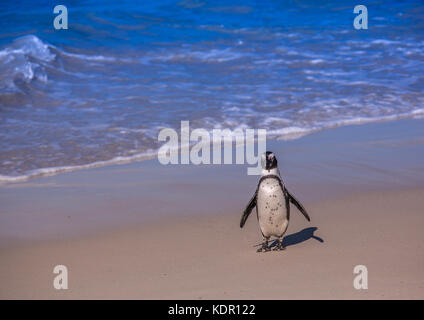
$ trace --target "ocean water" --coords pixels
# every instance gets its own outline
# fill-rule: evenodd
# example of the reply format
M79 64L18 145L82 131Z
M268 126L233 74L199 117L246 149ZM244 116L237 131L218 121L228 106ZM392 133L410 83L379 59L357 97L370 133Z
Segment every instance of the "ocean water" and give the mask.
M0 181L19 181L38 175L141 159L153 155L161 143L157 141L158 130L165 127L179 129L181 120L189 120L191 128L267 128L269 138L292 139L311 132L343 125L402 118L424 117L424 1L245 1L184 0L180 1L42 1L4 0L0 4ZM53 26L53 7L62 3L68 7L69 30L55 30ZM367 31L353 28L353 7L358 4L367 5L369 18Z

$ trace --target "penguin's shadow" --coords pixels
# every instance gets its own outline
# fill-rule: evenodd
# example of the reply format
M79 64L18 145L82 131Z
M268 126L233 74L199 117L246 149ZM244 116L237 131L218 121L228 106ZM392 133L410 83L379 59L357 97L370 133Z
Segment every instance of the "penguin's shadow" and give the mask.
M283 246L285 247L298 244L308 240L312 238L322 243L324 241L323 239L319 237L314 235L314 232L319 228L315 227L310 227L302 230L296 233L288 235L283 238ZM276 240L271 244L270 248L271 247L275 246L278 242L278 240Z

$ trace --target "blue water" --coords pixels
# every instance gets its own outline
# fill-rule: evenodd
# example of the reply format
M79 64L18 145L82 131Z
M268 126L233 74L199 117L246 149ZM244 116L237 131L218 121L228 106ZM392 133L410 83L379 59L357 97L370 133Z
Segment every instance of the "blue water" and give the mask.
M290 139L319 130L347 124L410 117L422 117L424 113L424 1L165 1L7 1L0 2L0 181L18 181L32 176L91 166L138 159L155 152L160 145L157 140L158 129L165 127L179 128L181 120L190 120L191 128L265 128L271 138ZM55 30L53 26L53 9L59 3L68 7L69 30ZM367 5L369 18L368 30L353 29L353 7L358 4Z

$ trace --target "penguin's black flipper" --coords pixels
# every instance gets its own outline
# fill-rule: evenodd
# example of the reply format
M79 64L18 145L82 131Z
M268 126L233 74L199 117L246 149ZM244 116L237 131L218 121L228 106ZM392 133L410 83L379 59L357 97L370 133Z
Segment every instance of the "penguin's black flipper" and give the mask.
M310 220L310 218L306 210L300 202L286 189L287 193L289 197L290 202L294 204L298 209L305 217L309 222Z
M244 228L243 227L248 217L253 209L256 205L257 194L255 191L255 193L249 202L247 206L244 211L240 221L240 228Z

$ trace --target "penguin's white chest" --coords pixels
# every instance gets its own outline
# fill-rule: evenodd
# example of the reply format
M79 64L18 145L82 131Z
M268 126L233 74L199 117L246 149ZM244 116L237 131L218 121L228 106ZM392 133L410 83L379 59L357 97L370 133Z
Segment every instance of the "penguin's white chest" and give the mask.
M265 237L275 236L276 237L281 237L286 232L288 225L288 221L285 198L278 180L270 178L261 182L257 196L257 209L260 228Z

